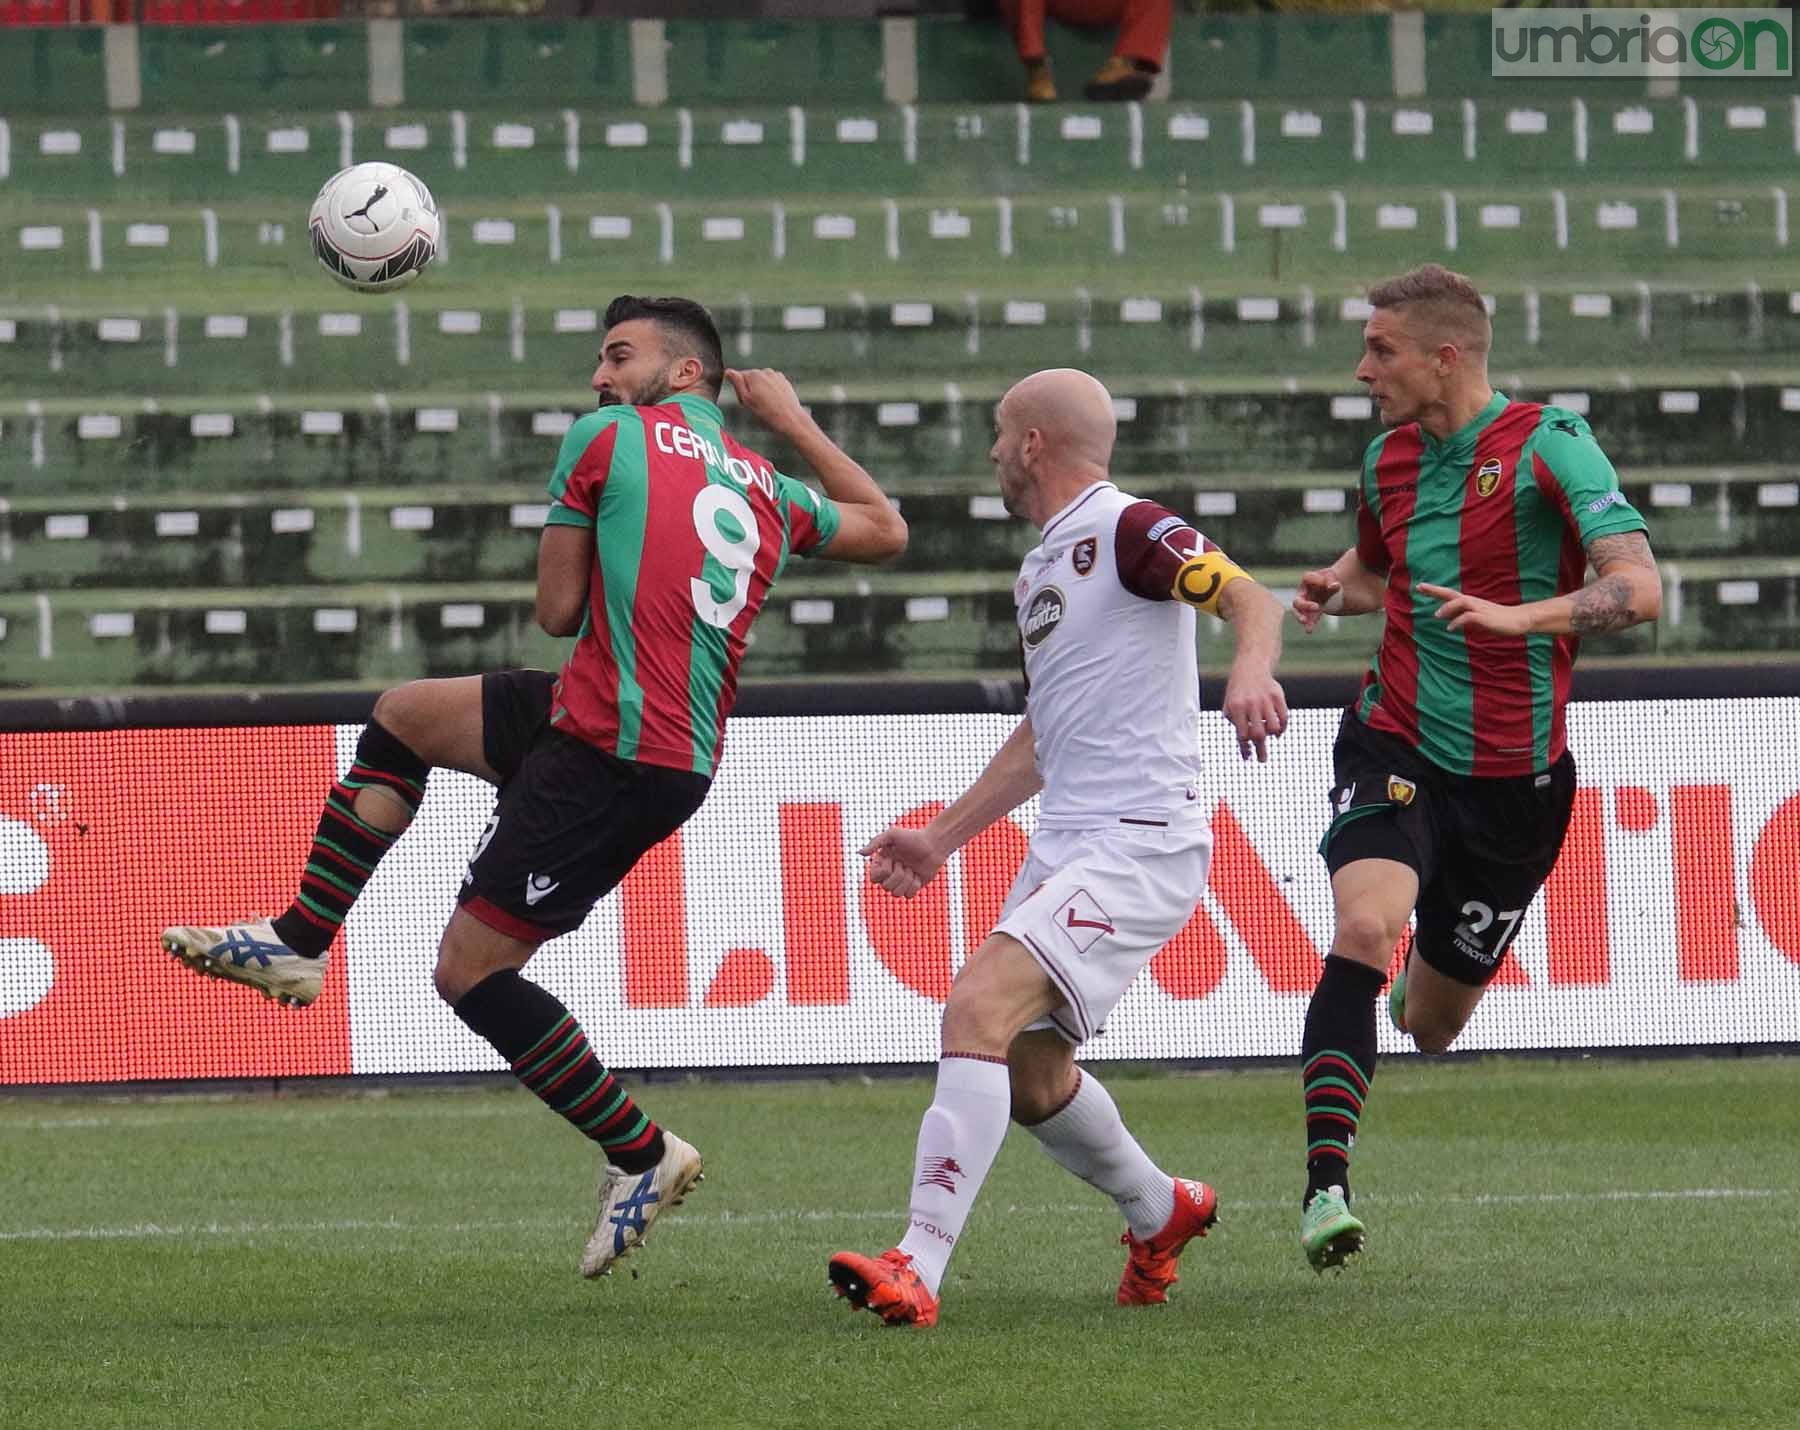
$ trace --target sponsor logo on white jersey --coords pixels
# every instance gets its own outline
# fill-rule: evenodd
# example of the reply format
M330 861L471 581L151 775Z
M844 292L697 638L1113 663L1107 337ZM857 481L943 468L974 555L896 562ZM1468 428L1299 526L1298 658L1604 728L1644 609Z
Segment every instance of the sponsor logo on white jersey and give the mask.
M1066 599L1060 589L1048 585L1034 596L1025 614L1022 629L1023 642L1030 647L1037 647L1047 638L1066 614L1067 606Z

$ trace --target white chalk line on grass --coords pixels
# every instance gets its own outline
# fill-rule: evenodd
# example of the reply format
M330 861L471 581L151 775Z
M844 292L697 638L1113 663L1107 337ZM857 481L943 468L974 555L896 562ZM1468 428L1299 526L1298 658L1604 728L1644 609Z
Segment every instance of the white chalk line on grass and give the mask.
M0 1242L44 1242L276 1237L368 1232L440 1236L501 1231L568 1230L571 1218L540 1218L454 1222L445 1224L410 1222L397 1219L324 1219L311 1221L168 1224L146 1222L116 1226L0 1228ZM1719 1187L1658 1190L1619 1189L1558 1193L1497 1193L1433 1196L1425 1194L1371 1195L1359 1197L1358 1202L1387 1206L1425 1205L1550 1207L1578 1203L1612 1203L1763 1200L1792 1195L1792 1189ZM786 1224L821 1224L884 1221L900 1224L906 1216L904 1209L839 1210L786 1208L757 1212L684 1211L676 1215L683 1224L749 1230ZM1058 1216L1113 1213L1097 1201L1070 1204L1006 1206L1007 1215ZM1225 1213L1293 1211L1295 1199L1226 1201Z
M527 1113L538 1105L535 1101L513 1100L505 1093L494 1094L481 1092L470 1097L495 1097L493 1105L460 1107L426 1104L422 1098L418 1107L374 1098L365 1105L337 1106L329 1109L300 1111L288 1106L274 1112L241 1105L241 1100L220 1098L220 1105L190 1112L122 1116L92 1115L32 1119L9 1123L0 1117L0 1135L11 1133L99 1130L115 1132L152 1131L171 1127L257 1120L279 1128L300 1124L338 1123L363 1115L399 1116L426 1120L452 1120L506 1117Z

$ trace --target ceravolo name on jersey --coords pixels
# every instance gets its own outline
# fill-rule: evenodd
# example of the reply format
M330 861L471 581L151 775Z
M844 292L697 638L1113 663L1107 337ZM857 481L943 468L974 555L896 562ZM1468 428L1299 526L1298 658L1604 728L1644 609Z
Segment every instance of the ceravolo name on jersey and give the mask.
M1022 625L1022 637L1026 646L1035 647L1044 641L1063 618L1067 609L1065 596L1056 586L1048 586L1041 590L1032 599L1026 611Z

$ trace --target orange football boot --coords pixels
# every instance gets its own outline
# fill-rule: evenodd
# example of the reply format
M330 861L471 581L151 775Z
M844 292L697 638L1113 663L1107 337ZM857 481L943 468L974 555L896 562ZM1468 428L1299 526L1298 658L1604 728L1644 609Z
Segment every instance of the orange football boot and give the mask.
M1190 1240L1205 1236L1218 1220L1218 1200L1215 1191L1203 1182L1181 1178L1174 1179L1174 1209L1164 1229L1142 1242L1128 1231L1120 1239L1129 1251L1117 1294L1118 1305L1166 1304L1168 1289L1178 1281L1177 1260Z
M850 1300L853 1308L873 1310L889 1326L914 1325L922 1328L936 1325L940 1303L911 1265L911 1257L896 1248L886 1251L877 1259L850 1252L840 1252L831 1257L827 1274L837 1294Z

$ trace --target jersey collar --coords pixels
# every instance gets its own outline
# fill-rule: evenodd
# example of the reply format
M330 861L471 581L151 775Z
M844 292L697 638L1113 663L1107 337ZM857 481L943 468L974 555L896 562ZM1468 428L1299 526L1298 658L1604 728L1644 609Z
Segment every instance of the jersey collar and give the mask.
M1110 480L1099 480L1089 485L1053 516L1047 520L1041 530L1041 537L1048 538L1051 528L1073 513L1102 489L1117 489L1115 483Z
M722 411L716 402L694 392L684 392L667 397L661 405L677 405L690 420L695 416L701 416L716 425L722 425L723 417Z
M1467 424L1440 441L1420 428L1420 435L1427 450L1437 454L1449 453L1465 450L1472 450L1482 431L1496 419L1511 400L1497 390L1488 402Z

